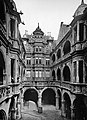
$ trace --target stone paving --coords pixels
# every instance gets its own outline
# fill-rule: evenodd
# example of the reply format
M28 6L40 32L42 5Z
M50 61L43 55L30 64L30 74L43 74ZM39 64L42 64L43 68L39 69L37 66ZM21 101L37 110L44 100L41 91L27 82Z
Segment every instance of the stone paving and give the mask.
M22 112L22 116L21 120L66 120L66 119L61 117L60 112L61 111L56 110L54 106L43 106L43 112L42 113L38 113L38 111L34 110L34 111L27 109L23 109Z

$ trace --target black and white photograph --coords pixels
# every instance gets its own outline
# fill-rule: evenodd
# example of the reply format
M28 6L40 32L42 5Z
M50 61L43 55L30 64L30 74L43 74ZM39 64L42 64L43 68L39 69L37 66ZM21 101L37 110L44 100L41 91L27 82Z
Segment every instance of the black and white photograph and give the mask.
M0 120L87 120L87 0L0 0Z

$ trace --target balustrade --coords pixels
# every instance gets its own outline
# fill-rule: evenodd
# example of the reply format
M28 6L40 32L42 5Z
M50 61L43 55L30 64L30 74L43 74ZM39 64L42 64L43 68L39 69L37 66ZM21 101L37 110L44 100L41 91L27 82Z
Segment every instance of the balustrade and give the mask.
M11 92L11 87L5 85L1 85L0 88L0 103L5 100L6 97L10 96L12 91Z
M82 94L80 93L84 94L87 94L87 84L83 83L74 83L68 82L62 81L64 82L58 81L49 81L51 80L47 81L48 80L44 81L39 81L41 80L37 81L23 81L22 85L24 86L28 86L32 87L30 86L37 87L50 87L48 86L53 87L60 87L64 89L66 89L74 93L77 93Z

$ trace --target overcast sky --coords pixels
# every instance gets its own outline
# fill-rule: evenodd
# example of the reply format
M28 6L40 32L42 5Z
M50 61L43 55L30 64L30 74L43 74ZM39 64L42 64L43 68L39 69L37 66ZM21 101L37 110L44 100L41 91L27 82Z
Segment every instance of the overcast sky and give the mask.
M21 16L22 21L24 21L25 25L20 24L20 30L22 37L25 32L25 30L28 30L28 34L32 34L32 33L36 28L38 25L39 22L39 25L42 30L46 35L48 33L46 32L51 32L51 36L55 38L55 40L57 39L60 26L60 23L63 22L66 24L68 24L72 21L74 13L77 8L81 3L81 0L13 0L15 1L18 12L19 12L21 9L24 14L22 15ZM84 1L87 5L87 0L85 0Z

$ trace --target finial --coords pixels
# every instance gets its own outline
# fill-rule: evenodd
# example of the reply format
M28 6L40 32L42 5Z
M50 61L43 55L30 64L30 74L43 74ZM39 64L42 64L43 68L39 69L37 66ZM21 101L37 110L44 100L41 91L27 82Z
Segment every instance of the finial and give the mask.
M84 0L82 0L81 3L82 4L84 4Z
M39 27L39 22L38 24L38 29Z

